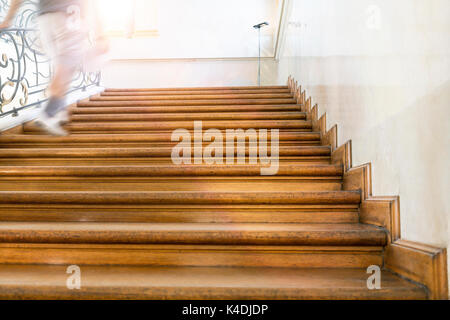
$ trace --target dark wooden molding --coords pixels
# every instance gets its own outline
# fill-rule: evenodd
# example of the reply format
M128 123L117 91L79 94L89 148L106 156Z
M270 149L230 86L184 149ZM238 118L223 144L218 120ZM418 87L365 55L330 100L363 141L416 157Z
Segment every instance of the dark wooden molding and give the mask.
M361 191L360 222L385 228L388 232L388 244L385 250L384 261L384 267L406 278L424 285L429 290L429 299L448 299L448 285L447 252L446 248L438 248L401 239L400 210L400 196L372 196L372 169L370 163L355 167L352 163L352 143L349 141L338 147L337 124L327 131L326 112L319 119L318 104L311 108L311 98L306 99L306 91L301 94L300 100L304 103L304 112L309 112L313 130L321 133L322 145L330 145L332 150L332 163L344 166L343 191ZM295 80L291 77L292 86Z

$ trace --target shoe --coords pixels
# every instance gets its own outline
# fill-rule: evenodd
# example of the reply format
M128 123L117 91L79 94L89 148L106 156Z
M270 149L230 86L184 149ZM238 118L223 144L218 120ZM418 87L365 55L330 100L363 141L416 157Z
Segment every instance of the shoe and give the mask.
M61 125L68 123L70 119L69 116L69 112L66 110L64 110L60 112L55 116L58 118L60 126Z
M42 112L37 121L36 120L36 124L39 126L49 134L55 136L68 136L68 132L61 127L60 124L60 118L56 116L52 118L48 116L45 112Z

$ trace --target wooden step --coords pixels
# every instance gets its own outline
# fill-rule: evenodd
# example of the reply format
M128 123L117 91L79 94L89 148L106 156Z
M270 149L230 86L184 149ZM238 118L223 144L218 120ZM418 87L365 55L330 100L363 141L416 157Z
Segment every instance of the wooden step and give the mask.
M233 99L293 99L292 93L269 93L271 94L264 93L248 94L232 93L224 94L182 95L154 95L136 94L136 93L131 95L123 94L102 94L91 97L90 100L95 101L98 99L102 101L119 101L142 100L150 100L148 101L157 100L210 100Z
M242 103L225 103L223 100L222 103L210 104L178 103L174 102L170 104L164 103L163 105L153 101L138 101L134 100L130 101L96 101L84 100L77 103L77 108L125 108L123 107L134 108L141 107L154 108L160 112L166 112L164 110L172 111L170 110L184 110L187 112L195 112L195 110L199 110L199 112L206 112L209 110L214 111L225 112L234 110L235 111L263 111L275 107L282 110L291 110L289 109L300 110L299 105L296 101L293 104L289 99L289 103L284 103L287 101L276 103L271 103L270 101L266 103L262 103L258 99L258 103L253 103L249 100L242 100Z
M42 134L33 133L25 135L0 135L0 148L11 148L15 149L24 148L74 148L78 147L85 148L96 148L100 147L107 148L121 148L125 147L138 148L173 148L180 142L172 142L171 139L172 132L165 133L161 132L150 133L134 134L81 134L75 134L65 137L54 137ZM280 132L279 137L279 146L320 146L320 133L296 132ZM191 142L194 142L194 135L191 131ZM209 141L203 143L204 148L209 145ZM270 148L270 135L268 143ZM248 136L245 143L249 142ZM236 141L235 146L238 146Z
M300 268L304 267L315 268L366 268L371 265L383 265L382 255L383 248L378 246L337 246L333 247L323 246L269 246L227 245L129 245L111 244L107 245L89 244L0 244L0 264L44 264L136 266L221 267L269 267Z
M161 148L173 148L179 144L179 142L104 142L100 144L95 142L72 141L67 143L55 142L48 140L48 142L43 142L35 143L31 142L17 143L8 143L4 144L0 143L0 148L18 149L35 148L42 148L46 149L51 148L96 148L100 147L105 148L154 148L158 149ZM321 146L320 141L309 141L307 140L303 141L281 140L278 145L286 147L291 146L295 147L304 146ZM204 141L203 148L205 148L211 144ZM268 148L270 151L270 140L268 143ZM235 147L236 149L239 143L235 142ZM42 134L41 137L49 137Z
M216 245L251 245L344 246L384 246L387 242L387 235L385 230L375 226L359 224L285 224L265 223L261 224L251 223L240 224L236 223L223 224L217 223L204 224L200 223L78 223L35 223L1 222L0 227L0 243L10 243L99 244L193 244Z
M161 113L201 113L212 112L219 113L238 112L244 114L255 112L279 112L300 111L302 106L297 104L279 105L227 105L205 106L154 106L137 106L139 105L124 106L120 103L117 103L116 106L111 106L107 103L101 102L89 102L79 102L78 107L72 108L70 110L72 114L130 114Z
M306 113L300 112L272 112L250 113L235 113L230 112L226 113L163 113L159 114L155 113L151 114L97 114L79 115L75 114L70 117L71 122L111 122L124 121L139 122L148 121L152 122L159 121L190 121L201 120L206 121L211 120L215 121L224 120L306 120Z
M71 123L64 127L71 132L105 132L124 131L130 133L140 131L164 131L181 129L190 130L194 130L194 121L172 121L168 122L107 122ZM202 125L204 130L211 129L217 129L221 130L230 129L244 129L242 130L253 129L257 130L262 129L270 130L273 129L285 129L311 131L312 127L311 121L295 120L255 120L251 121L239 120L234 121L226 120L220 121L203 121ZM40 132L42 131L34 122L24 125L24 132Z
M359 223L359 204L348 205L335 204L323 205L214 205L113 205L92 205L48 204L44 205L36 204L3 204L0 209L2 221L19 222L119 222L142 223L265 223L269 222L274 223Z
M29 149L0 149L0 158L56 158L60 157L75 158L95 158L110 157L119 158L160 157L165 157L170 158L174 148L94 148L60 148L38 149L27 148ZM279 156L330 156L331 151L329 147L325 146L279 146ZM224 155L226 155L229 148L224 147ZM249 149L247 146L246 157L249 153ZM236 148L232 147L233 150L237 153ZM192 155L194 154L192 148ZM270 148L268 152L270 155Z
M82 143L139 143L166 142L171 142L172 132L168 131L169 132L159 132L136 134L130 134L126 133L120 134L75 134L65 137L56 137L44 135L0 135L0 146L4 147L7 143L12 145L24 143L29 143L33 144L38 143L56 143L62 146L69 143L73 143L77 142ZM280 131L279 136L279 141L292 141L296 142L307 141L312 141L316 142L320 141L320 132L292 132ZM194 137L192 133L191 137L191 141L194 141Z
M274 94L285 93L283 94L291 93L290 89L223 89L201 90L192 90L178 91L175 89L158 91L158 89L153 90L149 89L148 90L144 89L140 91L127 91L125 88L119 91L105 91L100 94L107 96L130 95L203 95L207 94L209 95L214 94L212 95L235 94Z
M68 276L66 266L5 265L0 267L0 299L136 299L157 300L162 299L179 300L244 300L248 299L277 300L384 299L427 299L425 288L409 282L387 271L381 273L382 285L381 290L368 290L366 268L353 269L263 268L216 268L178 267L129 267L81 266L82 281L80 290L69 290L66 284Z
M152 100L151 97L143 96L132 97L132 99L125 97L107 97L103 96L95 97L95 96L90 98L90 101L117 102L130 102L135 106L135 102L142 101L144 102L146 106L185 106L208 105L262 105L285 104L297 104L296 99L290 98L254 99L230 99L226 98L220 99L196 100L198 99L180 100Z
M59 166L86 166L95 165L99 166L104 165L166 165L172 165L174 161L169 157L125 157L121 158L113 157L86 157L78 158L56 157L47 158L43 157L27 158L13 157L15 158L4 158L0 157L0 166L48 166L52 165ZM299 164L326 165L331 164L331 156L283 156L279 158L280 164L290 164L294 163Z
M0 204L50 204L54 203L79 204L127 204L131 205L160 204L199 204L206 205L210 204L214 205L225 204L301 204L359 204L361 200L360 192L352 191L303 192L216 192L212 191L208 192L201 192L197 191L191 192L164 191L156 192L134 192L130 191L112 192L98 192L92 191L88 192L66 191L62 192L54 191L49 192L41 191L12 191L0 191Z
M58 177L21 177L19 181L16 177L0 179L0 190L9 191L101 191L109 192L112 191L116 192L123 191L160 191L193 192L197 191L202 192L213 190L217 192L289 192L293 190L306 192L312 190L320 192L331 191L342 191L342 179L339 177L315 177L311 178L303 177L281 179L277 177L196 177L134 177L85 177L81 179L80 177Z
M152 166L65 166L63 167L59 166L36 167L32 166L12 167L0 167L0 177L31 177L35 176L40 177L62 177L66 176L73 177L171 177L190 177L215 176L223 177L228 176L241 177L260 176L260 166L256 165L221 165L217 166L203 165L156 165ZM279 168L277 176L304 177L342 177L344 168L340 165L290 165L282 164Z
M204 91L225 90L229 91L234 90L269 90L273 89L278 90L276 89L289 90L288 86L230 86L226 87L191 87L169 88L109 88L105 89L105 92L113 92L122 91L131 92L152 91Z

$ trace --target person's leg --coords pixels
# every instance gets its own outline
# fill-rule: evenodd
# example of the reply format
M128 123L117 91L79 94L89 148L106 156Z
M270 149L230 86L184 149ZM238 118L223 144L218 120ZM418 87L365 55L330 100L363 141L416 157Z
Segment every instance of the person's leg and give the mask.
M59 115L63 114L67 106L65 100L65 96L69 88L76 69L81 64L82 48L80 44L84 36L79 30L69 30L67 23L67 15L63 13L52 13L41 16L40 23L40 28L44 41L47 41L46 47L50 49L50 57L54 66L54 74L47 90L49 98L48 103L40 118L39 123L45 130L51 134L58 135L66 135L67 133L60 125L61 120Z
M70 86L70 80L72 79L75 72L75 67L67 66L59 63L56 67L54 76L48 89L50 94L49 102L45 110L47 116L51 118L55 117L58 113L64 110L66 106L65 99L65 93L69 90Z

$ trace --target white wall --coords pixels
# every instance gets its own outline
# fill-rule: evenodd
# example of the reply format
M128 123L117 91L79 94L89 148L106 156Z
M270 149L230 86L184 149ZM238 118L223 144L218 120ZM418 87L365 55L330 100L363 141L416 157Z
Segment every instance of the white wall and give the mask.
M252 26L265 20L271 24L262 30L262 84L271 84L277 81L273 76L276 66L274 58L282 0L192 0L188 1L176 0L138 0L141 6L137 15L137 24L142 11L146 12L150 27L157 29L157 36L130 38L132 39L111 37L110 61L103 69L102 84L107 87L172 87L257 85L258 33ZM118 13L118 18L124 18L119 9L124 6L122 1L103 0L103 22L117 22L114 13ZM114 11L114 3L118 3L119 12Z
M281 0L188 0L138 0L135 17L138 31L157 30L157 36L137 37L130 39L113 37L111 54L114 59L153 59L218 58L254 57L258 56L258 33L252 26L266 20L270 25L262 30L262 54L267 57L274 56L281 5ZM127 18L125 13L126 8L132 6L133 1L103 0L102 19L106 24L119 25ZM147 27L139 21L148 21Z
M328 126L338 123L339 143L353 139L353 165L373 162L373 195L401 195L401 221L403 238L448 248L450 216L448 193L450 189L449 165L450 161L450 81L450 0L292 0L289 16L289 22L278 73L279 83L284 83L290 73L296 78L319 105L320 114L327 112Z
M134 60L112 61L103 68L102 75L102 85L111 88L148 88L181 87L214 86L250 86L257 85L258 64L256 59L226 59L222 60L212 59L200 59L198 60ZM277 80L272 75L276 73L276 68L277 64L275 60L269 58L262 61L262 84L270 84Z

